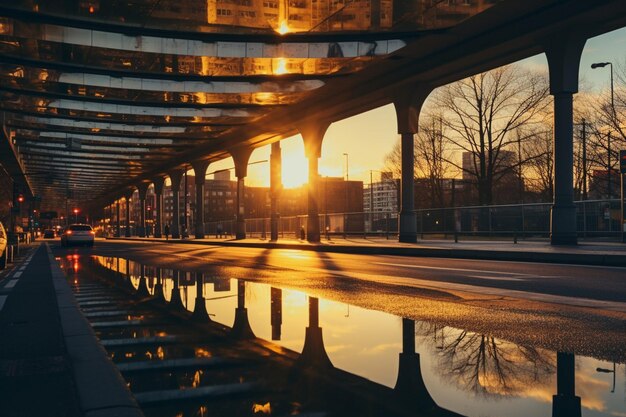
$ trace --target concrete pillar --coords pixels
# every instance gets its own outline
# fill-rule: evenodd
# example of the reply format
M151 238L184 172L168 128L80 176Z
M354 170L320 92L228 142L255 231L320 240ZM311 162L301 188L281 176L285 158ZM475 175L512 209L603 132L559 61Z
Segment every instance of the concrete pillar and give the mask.
M546 55L548 60L550 77L550 93L554 98L554 198L551 213L551 231L550 236L552 245L577 245L576 212L574 201L573 176L573 96L578 90L578 81L580 58L586 40L567 33L563 33L546 42Z
M195 273L196 277L196 297L194 306L194 310L192 314L192 319L196 321L203 322L211 321L206 308L206 302L203 291L204 289L204 282L202 273Z
M317 121L301 125L298 128L303 138L305 149L305 155L308 160L308 183L307 187L308 193L308 199L307 224L306 237L309 242L316 243L320 242L320 228L318 202L319 190L319 180L318 163L321 156L321 149L324 135L330 124L329 122L321 121Z
M117 200L116 201L116 228L115 237L121 237L121 224L120 207L120 203L119 199Z
M172 280L173 278L173 287L171 291L170 302L170 306L176 310L185 310L180 293L179 283L181 271L174 270Z
M278 224L279 220L278 205L279 198L282 191L282 157L280 143L279 141L272 143L271 147L270 164L270 199L271 203L270 224L270 241L277 241L278 237Z
M415 215L414 194L414 136L418 131L419 113L424 102L432 90L431 86L422 85L412 88L408 88L396 94L393 98L397 119L398 132L401 136L401 164L402 170L401 177L400 208L398 229L400 242L415 243L417 239L417 223Z
M553 406L552 417L581 417L581 398L575 395L575 355L570 353L557 352L557 394L553 396Z
M169 172L171 183L172 196L173 202L173 207L172 220L170 229L172 238L176 239L180 238L180 187L184 172L182 169L177 169Z
M306 329L304 346L301 354L297 362L299 366L314 367L318 369L329 368L334 368L325 348L322 335L322 329L319 325L319 298L309 297L309 325Z
M241 280L238 280L237 294L238 298L238 304L235 313L235 318L233 326L231 330L231 337L238 339L250 339L255 337L250 325L246 307L245 306L245 281Z
M140 205L140 223L138 229L138 237L146 237L146 202L147 194L149 183L142 183L137 186Z
M126 214L125 212L126 217L125 222L125 237L129 237L131 236L130 225L130 210L131 200L133 193L132 189L126 192L125 196L126 204L125 209L126 207Z
M238 148L230 151L235 164L235 174L237 178L236 219L236 231L235 235L236 239L246 239L245 216L245 178L247 175L247 168L250 156L252 152L252 148Z
M154 218L154 238L161 238L163 229L163 191L164 187L165 179L164 177L156 177L153 181L154 188L155 194L155 210L156 214Z
M399 356L399 364L397 381L394 389L408 405L415 409L424 410L430 409L436 406L426 387L421 373L420 356L415 350L415 321L403 317L402 322L402 351Z
M199 161L192 163L192 165L194 171L196 192L195 205L196 209L195 218L195 239L203 239L205 235L204 234L204 191L206 172L209 165L209 161Z
M271 326L272 340L281 340L282 315L282 289L271 287Z

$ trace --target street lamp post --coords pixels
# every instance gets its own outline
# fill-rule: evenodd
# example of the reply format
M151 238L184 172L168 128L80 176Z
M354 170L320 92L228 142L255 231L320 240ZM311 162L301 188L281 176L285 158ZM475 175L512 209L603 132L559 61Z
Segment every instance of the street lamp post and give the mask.
M592 69L601 68L606 66L610 66L610 80L611 102L611 123L614 124L616 123L616 114L614 100L614 92L613 71L613 67L612 62L602 62L590 64ZM607 174L607 191L609 202L609 233L611 230L610 201L612 194L611 164L611 133L610 130L607 134L607 144L608 154L607 167L608 165ZM622 223L623 225L623 218Z

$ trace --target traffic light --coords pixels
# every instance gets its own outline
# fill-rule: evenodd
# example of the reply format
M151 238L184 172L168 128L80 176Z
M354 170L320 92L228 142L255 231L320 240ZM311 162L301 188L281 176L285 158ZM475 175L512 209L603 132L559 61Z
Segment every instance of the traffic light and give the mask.
M20 202L20 204L24 202L24 196L21 194L19 194L17 200L19 204Z

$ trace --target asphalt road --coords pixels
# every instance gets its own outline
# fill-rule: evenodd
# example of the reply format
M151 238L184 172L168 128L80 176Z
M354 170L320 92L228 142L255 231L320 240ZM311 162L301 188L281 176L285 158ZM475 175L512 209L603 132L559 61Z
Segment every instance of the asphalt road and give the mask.
M375 283L405 286L419 286L432 289L467 291L479 293L514 296L542 301L559 300L563 297L578 299L578 306L586 300L626 303L626 268L475 260L460 259L344 254L274 249L242 248L200 245L113 241L99 240L93 249L79 249L82 252L129 258L143 263L197 271L208 271L236 278L245 277L246 273L240 270L254 271L255 278L268 275L305 276L316 276L353 278Z

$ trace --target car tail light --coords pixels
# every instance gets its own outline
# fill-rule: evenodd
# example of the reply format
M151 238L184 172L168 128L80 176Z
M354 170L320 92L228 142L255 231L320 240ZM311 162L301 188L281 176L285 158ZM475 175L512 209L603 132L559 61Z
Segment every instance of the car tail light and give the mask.
M95 231L90 231L90 234L95 235Z
M71 230L67 230L66 233L67 235L71 235L72 233L72 231Z

